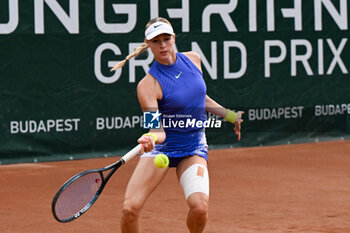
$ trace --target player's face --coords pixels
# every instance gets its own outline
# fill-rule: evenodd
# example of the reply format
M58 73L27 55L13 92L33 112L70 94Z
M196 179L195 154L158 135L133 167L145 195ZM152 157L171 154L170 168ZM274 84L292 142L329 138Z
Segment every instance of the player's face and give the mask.
M175 35L163 34L161 34L156 37L148 41L147 41L150 48L155 57L155 58L159 63L169 65L173 64L175 61L174 59L176 58L175 53L174 46L173 46L175 42Z

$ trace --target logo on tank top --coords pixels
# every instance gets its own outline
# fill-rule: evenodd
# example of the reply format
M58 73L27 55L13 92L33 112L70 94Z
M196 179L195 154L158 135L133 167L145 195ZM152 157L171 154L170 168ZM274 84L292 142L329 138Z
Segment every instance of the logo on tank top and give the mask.
M181 71L179 74L174 77L177 79L178 79L182 73Z

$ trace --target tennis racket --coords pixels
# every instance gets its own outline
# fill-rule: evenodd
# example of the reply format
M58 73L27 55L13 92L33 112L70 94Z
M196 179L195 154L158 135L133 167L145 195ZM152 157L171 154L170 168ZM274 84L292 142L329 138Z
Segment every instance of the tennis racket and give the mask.
M84 171L74 176L64 183L62 187L58 191L54 197L52 203L52 211L53 215L57 221L64 223L70 222L76 219L86 212L96 201L100 195L108 181L118 168L137 155L141 149L141 143L131 150L116 162L103 168ZM102 172L109 171L109 173L105 176Z

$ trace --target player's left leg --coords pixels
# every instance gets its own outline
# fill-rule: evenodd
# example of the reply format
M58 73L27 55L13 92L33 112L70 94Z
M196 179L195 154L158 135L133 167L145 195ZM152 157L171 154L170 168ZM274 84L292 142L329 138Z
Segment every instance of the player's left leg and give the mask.
M189 210L187 218L187 226L191 233L199 233L203 232L204 229L208 220L208 205L209 199L207 195L202 193L193 193L187 200L190 210Z
M177 175L181 185L182 185L187 201L189 208L187 219L187 224L188 228L191 233L201 233L204 229L208 219L209 190L209 179L207 167L207 161L203 158L199 156L191 156L181 161L177 167Z

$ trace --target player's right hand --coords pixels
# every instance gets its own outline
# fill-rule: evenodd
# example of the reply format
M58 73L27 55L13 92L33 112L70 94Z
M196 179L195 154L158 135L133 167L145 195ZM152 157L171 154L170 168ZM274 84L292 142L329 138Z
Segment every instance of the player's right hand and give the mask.
M155 142L153 137L149 135L145 135L141 136L138 140L138 143L141 144L142 144L141 154L143 154L145 152L149 152L153 150L155 146Z

